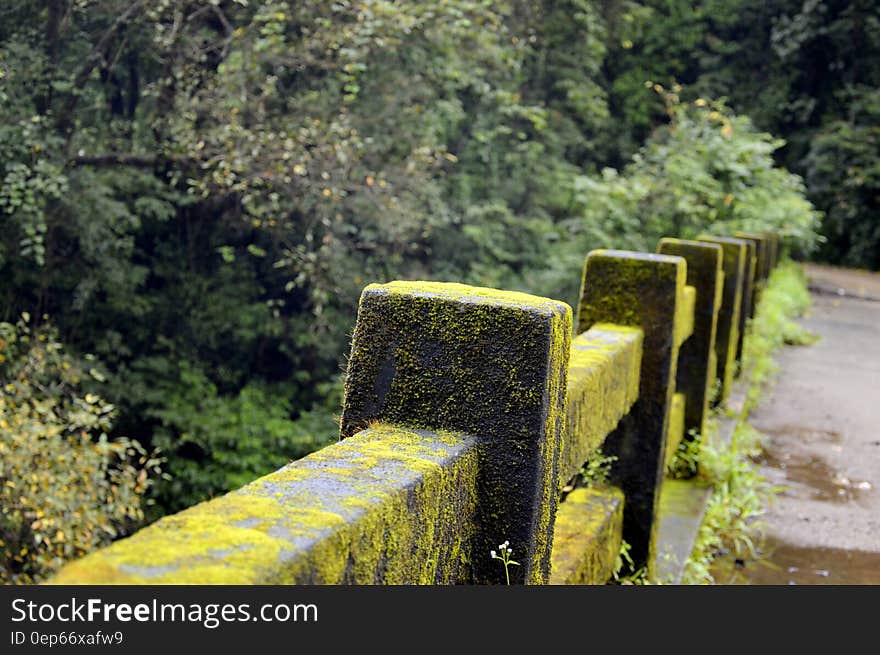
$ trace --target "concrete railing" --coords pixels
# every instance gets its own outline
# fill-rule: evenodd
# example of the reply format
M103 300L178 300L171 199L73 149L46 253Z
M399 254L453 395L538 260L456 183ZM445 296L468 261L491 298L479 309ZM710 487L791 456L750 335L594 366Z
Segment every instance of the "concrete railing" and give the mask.
M437 282L397 282L368 286L362 294L347 372L340 441L230 493L166 517L132 535L62 567L49 584L411 584L504 582L504 570L488 553L508 540L520 565L510 569L512 583L596 584L609 580L624 538L636 565L654 571L658 496L666 465L685 435L703 432L716 377L724 399L734 377L746 321L778 255L778 239L768 234L738 234L731 238L704 236L695 241L662 239L655 254L597 249L587 255L576 316L567 303L519 293ZM613 459L608 485L577 487L580 469L599 449Z

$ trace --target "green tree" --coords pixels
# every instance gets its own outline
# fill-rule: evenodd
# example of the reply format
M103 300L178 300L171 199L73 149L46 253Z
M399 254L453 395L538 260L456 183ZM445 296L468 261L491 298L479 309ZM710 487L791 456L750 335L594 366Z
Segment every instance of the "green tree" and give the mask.
M32 331L28 326L29 317L26 313L16 324L0 323L0 520L0 583L29 584L39 581L64 563L137 528L144 519L145 495L161 471L161 458L144 450L136 440L108 438L116 408L88 388L103 380L103 373L69 356L52 329L45 327Z

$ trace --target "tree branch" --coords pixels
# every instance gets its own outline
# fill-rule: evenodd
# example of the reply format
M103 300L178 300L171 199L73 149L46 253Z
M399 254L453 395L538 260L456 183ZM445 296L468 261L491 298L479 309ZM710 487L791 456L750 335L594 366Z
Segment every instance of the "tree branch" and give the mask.
M135 0L125 11L116 18L92 49L74 80L73 87L60 114L60 126L65 132L72 123L72 114L79 100L79 95L78 91L82 89L88 81L95 67L101 62L104 52L113 36L125 25L136 16L141 9L144 0Z
M97 155L83 155L72 158L69 162L72 166L90 166L94 167L117 166L125 166L137 168L151 168L163 165L188 165L196 163L192 158L160 155L140 155L128 153L114 153L110 152Z

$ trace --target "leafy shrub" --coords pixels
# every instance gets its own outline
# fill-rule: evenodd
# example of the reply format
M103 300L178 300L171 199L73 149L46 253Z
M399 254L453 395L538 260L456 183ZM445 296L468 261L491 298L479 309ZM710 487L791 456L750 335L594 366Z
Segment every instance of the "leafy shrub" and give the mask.
M27 325L29 317L26 313L16 324L0 323L0 547L0 583L31 584L48 575L60 565L133 530L143 521L143 496L160 471L161 459L145 451L135 440L108 438L115 408L96 394L83 390L104 378L101 372L93 368L88 370L64 351L53 330L46 328L33 331Z
M156 485L153 495L164 511L176 511L216 495L241 486L333 441L338 438L338 426L332 410L341 405L341 388L331 384L325 385L326 404L303 412L296 419L291 419L293 394L290 386L249 383L235 395L222 395L202 371L183 361L176 368L177 377L164 381L157 372L155 382L156 405L147 411L147 417L159 420L152 441L169 456L166 477Z
M556 224L554 239L547 239L546 257L540 270L526 271L521 285L535 292L576 302L578 275L585 253L592 249L612 247L652 252L661 236L692 238L705 231L726 235L736 230L775 231L801 251L812 251L818 242L817 230L821 216L806 199L801 178L773 165L773 153L783 142L755 129L747 117L734 115L723 103L701 99L688 103L680 101L677 87L670 91L653 84L665 103L670 123L657 129L622 171L606 167L599 175L572 175L569 179L570 204L567 218Z
M811 197L826 214L822 230L828 241L819 253L825 258L845 265L880 269L880 222L876 218L880 208L880 112L880 90L861 87L843 94L850 109L849 116L828 123L812 138L810 149L805 161Z

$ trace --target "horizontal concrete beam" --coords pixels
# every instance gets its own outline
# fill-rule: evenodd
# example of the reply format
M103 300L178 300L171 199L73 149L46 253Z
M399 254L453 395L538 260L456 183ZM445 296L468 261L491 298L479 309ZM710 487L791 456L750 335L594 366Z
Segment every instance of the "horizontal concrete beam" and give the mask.
M685 435L685 423L686 397L684 393L676 393L673 398L670 414L666 448L665 465L668 468L674 460L679 445L682 441Z
M624 501L623 492L612 486L601 486L574 489L558 507L553 544L550 584L571 585L604 584L612 577L621 545Z
M696 299L696 290L694 286L687 285L682 288L682 295L680 301L677 305L677 310L675 318L676 325L675 332L675 337L679 347L693 334L694 326L694 314Z
M638 397L643 335L639 328L601 324L597 324L573 340L569 361L566 411L567 427L560 468L560 483L564 484L577 474L584 463L602 444L606 437L616 426Z
M479 459L475 437L376 425L346 440L324 448L238 490L163 518L129 537L66 565L48 583L53 584L419 584L452 583L470 578L471 538L475 524Z

